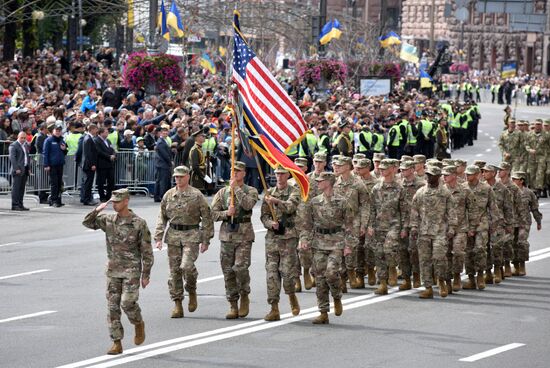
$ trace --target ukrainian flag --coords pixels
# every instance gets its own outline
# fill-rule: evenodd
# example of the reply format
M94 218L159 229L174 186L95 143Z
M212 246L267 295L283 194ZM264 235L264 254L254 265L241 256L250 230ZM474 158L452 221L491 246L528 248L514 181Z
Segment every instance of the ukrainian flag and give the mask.
M167 17L164 4L164 0L162 0L161 3L160 10L158 18L158 27L160 27L161 31L161 36L167 40L168 41L170 40L170 36L168 27L167 26Z
M326 23L323 27L319 36L319 41L322 46L328 43L333 39L339 39L342 33L340 24L338 20L334 19Z
M401 44L401 40L400 36L395 33L394 31L390 31L390 32L383 36L379 36L379 41L382 48L386 48L393 45L397 45Z
M203 53L200 62L200 66L201 66L206 69L212 74L215 74L216 72L216 67L214 63L210 57L207 53Z
M209 132L212 134L217 134L218 132L216 124L212 123L209 126Z
M432 86L432 79L430 75L426 72L424 70L420 69L420 88L431 88Z
M418 64L419 62L419 58L417 54L417 49L416 47L405 42L403 42L401 47L400 58L403 60L413 63Z
M181 19L180 14L177 8L176 3L177 2L173 1L169 12L166 19L167 24L171 27L176 31L178 37L180 37L180 38L184 36L184 28Z

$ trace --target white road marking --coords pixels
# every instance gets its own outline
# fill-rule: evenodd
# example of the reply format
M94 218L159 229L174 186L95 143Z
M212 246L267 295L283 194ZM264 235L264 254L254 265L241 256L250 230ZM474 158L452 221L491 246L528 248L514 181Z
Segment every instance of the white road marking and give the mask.
M459 359L459 361L468 362L474 362L497 354L517 348L524 346L526 345L522 343L512 343L500 347L488 350L484 352L480 353L464 358Z
M22 244L19 242L12 242L10 243L0 244L0 247L15 245Z
M490 152L493 150L491 148L487 148L486 151L486 152Z
M214 276L202 279L197 280L197 283L202 283L216 280L223 279L224 276L222 275L216 275L218 276Z
M475 157L481 157L485 154L480 153L475 155L477 156Z
M3 280L17 277L24 276L41 273L50 271L50 269L42 269L40 270L31 271L17 274L14 274L0 277L0 280Z
M43 312L39 312L31 314L30 314L14 317L9 318L0 320L0 323L10 322L12 321L30 318L36 317L49 314L55 313L58 311L41 311Z
M550 257L550 252L536 256L532 257L530 256L529 262L528 260L527 263L533 262L548 258Z
M495 137L491 136L490 137L491 140L495 140Z
M550 252L550 247L545 248L541 249L540 249L529 253L530 257L536 256L547 252Z

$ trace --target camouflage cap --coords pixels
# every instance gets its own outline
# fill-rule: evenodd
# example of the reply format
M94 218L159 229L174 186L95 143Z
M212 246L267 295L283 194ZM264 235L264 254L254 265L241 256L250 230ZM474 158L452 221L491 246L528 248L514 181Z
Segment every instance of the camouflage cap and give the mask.
M176 176L184 176L188 174L189 174L190 170L188 167L182 165L175 168L173 174L174 178Z
M350 157L344 156L339 156L339 157L337 160L333 161L333 165L342 166L347 164L351 166L352 164L352 160Z
M454 165L454 160L447 158L446 158L442 160L444 166L447 166Z
M237 171L245 171L246 169L246 164L244 162L240 161L236 161L234 165L234 169Z
M434 166L440 168L440 169L443 168L444 165L443 162L436 159L431 159L426 162L426 167L429 167Z
M282 166L278 166L275 170L274 172L277 174L283 174L287 173L288 175L289 171L286 168Z
M355 166L357 168L370 168L371 166L371 160L367 158L361 158L356 161Z
M441 175L442 172L440 168L436 166L432 165L429 165L426 169L426 173L432 175L436 176Z
M333 155L331 159L332 164L333 163L338 160L339 160L340 156L341 155Z
M542 125L543 123L544 122L540 119L536 119L534 123L536 125Z
M297 166L307 167L308 165L308 161L307 159L302 157L299 157L295 159L294 162Z
M474 165L480 168L481 169L482 167L486 165L486 161L480 160L476 160L473 162L473 166Z
M550 126L550 119L546 119L546 121L545 119L543 125L548 126Z
M480 169L483 171L487 171L496 172L501 168L497 166L492 164L487 164Z
M454 162L455 166L467 166L467 161L462 159L455 159Z
M481 173L480 172L480 168L478 166L474 165L469 165L468 167L467 165L465 172L468 175L472 175Z
M390 159L383 159L380 163L379 168L382 169L387 169L393 166L394 166L392 160Z
M425 163L426 161L426 156L421 154L418 154L413 156L413 159L415 163Z
M111 201L114 202L118 202L123 200L129 198L129 190L127 189L120 189L112 192Z
M501 162L500 166L499 164L500 170L509 170L507 171L511 170L512 167L510 163L503 161L505 162Z
M374 153L373 157L373 161L376 162L380 162L385 158L385 154L383 153Z
M403 155L401 158L401 162L408 161L414 161L414 158L411 156L407 155Z
M402 161L400 164L399 168L400 170L404 170L411 169L415 167L415 165L414 161L410 160L406 161Z
M457 167L452 165L451 165L444 167L442 170L442 175L453 175L457 173Z
M357 153L353 155L353 161L361 159L366 158L366 155L362 153Z
M327 180L331 182L331 184L334 184L336 179L334 173L330 172L322 172L315 180L318 182Z
M512 179L521 179L526 180L527 174L525 172L521 171L514 171L511 176Z
M316 152L314 156L313 161L324 162L326 162L327 158L327 156L326 154L321 152Z

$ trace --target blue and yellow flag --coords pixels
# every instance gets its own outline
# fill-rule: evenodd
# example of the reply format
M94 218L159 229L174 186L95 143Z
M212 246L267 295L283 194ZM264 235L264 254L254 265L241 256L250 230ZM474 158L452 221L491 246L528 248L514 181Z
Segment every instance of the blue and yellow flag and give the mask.
M403 60L413 63L418 64L419 62L419 58L417 54L417 49L416 47L405 42L403 42L401 46L400 58Z
M430 75L422 69L420 69L420 88L431 88L432 86L432 79Z
M385 35L379 37L379 41L382 48L386 48L391 46L393 45L397 45L401 44L401 40L400 36L395 33L394 31L390 31Z
M171 7L166 19L167 19L167 24L175 30L178 37L180 37L180 38L184 36L184 29L183 24L181 20L180 14L176 5L176 4L175 0L172 3Z
M160 28L161 36L167 40L168 41L170 41L170 35L169 30L167 26L167 17L165 9L164 0L161 1L160 9L158 17L158 27Z
M339 39L342 33L340 24L338 20L334 19L326 23L323 27L319 36L319 41L322 46L328 43L333 39Z
M225 57L227 50L225 47L221 46L220 45L218 50L221 57Z
M200 61L200 66L201 66L209 71L211 74L215 74L216 72L216 67L214 63L210 57L207 53L203 53L201 58Z

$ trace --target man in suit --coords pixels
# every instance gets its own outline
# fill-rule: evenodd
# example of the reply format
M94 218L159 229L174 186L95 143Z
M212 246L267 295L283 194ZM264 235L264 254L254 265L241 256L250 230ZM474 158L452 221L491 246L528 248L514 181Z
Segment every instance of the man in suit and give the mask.
M98 135L94 138L97 154L97 175L96 182L99 195L101 202L106 202L111 198L111 194L114 188L114 162L116 158L115 152L108 138L109 134L109 130L105 127L103 127L98 129Z
M171 186L171 181L172 159L170 147L167 142L166 139L168 135L168 128L161 128L160 136L156 143L155 149L156 153L155 160L155 191L154 198L155 202L161 202L163 195L164 197L165 192L169 190Z
M82 145L83 157L82 162L83 174L80 197L81 202L85 205L94 206L98 204L98 202L93 200L92 193L92 188L97 167L97 151L94 139L98 131L97 125L91 123L88 127L88 131L84 136Z
M17 140L9 145L9 158L11 166L11 173L13 181L12 194L12 211L28 211L29 209L23 206L23 200L26 182L29 174L29 167L30 159L26 143L26 132L20 132L17 137Z

